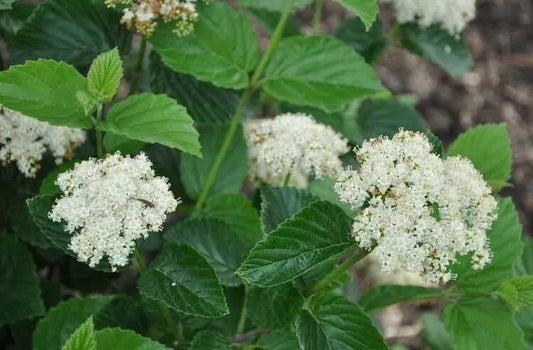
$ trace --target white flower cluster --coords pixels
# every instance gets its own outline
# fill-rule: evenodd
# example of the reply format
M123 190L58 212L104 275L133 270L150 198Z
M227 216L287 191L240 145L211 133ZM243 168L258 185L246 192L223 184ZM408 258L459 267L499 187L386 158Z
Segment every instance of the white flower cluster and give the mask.
M361 166L357 171L348 169L339 177L335 187L340 199L355 209L361 209L354 222L352 234L361 247L369 250L376 246L375 251L384 272L392 272L397 269L418 273L428 282L435 283L453 278L447 266L456 261L456 256L473 252L471 264L474 269L479 269L492 260L486 233L496 218L496 203L487 184L469 160L459 157L450 157L443 159L431 152L432 146L424 134L400 130L392 139L380 138L367 141L356 151L356 157Z
M161 230L166 217L166 213L173 212L179 203L173 196L166 178L155 176L150 160L142 153L134 158L128 156L124 157L117 153L100 160L92 159L76 164L75 168L59 175L56 182L64 193L56 202L48 216L55 222L66 221L65 229L73 235L69 247L76 254L79 260L87 263L93 268L106 254L112 267L123 266L128 263L128 257L135 245L135 240L147 237L149 232Z
M54 126L36 119L25 116L18 112L0 106L0 144L2 145L0 151L0 158L4 165L12 161L16 162L18 169L27 177L34 177L40 166L39 163L47 149L51 152L55 159L56 164L61 164L64 158L69 159L72 157L74 148L80 145L85 141L86 135L83 130L66 127Z
M262 182L275 185L283 185L286 179L289 179L288 185L300 188L307 187L308 177L313 175L319 178L326 176L336 177L342 170L342 163L339 156L349 151L347 141L334 131L331 127L318 123L310 116L302 114L284 114L271 119L254 119L244 122L244 130L248 148L249 170L249 178L254 183Z
M157 26L157 22L160 18L165 22L175 22L175 26L174 33L179 36L185 36L194 30L194 24L198 19L198 14L196 8L197 0L106 0L105 3L108 7L120 7L123 12L121 23L125 24L129 29L134 28L143 35L150 36L155 30ZM207 3L213 0L202 0Z
M475 0L389 0L385 2L393 2L396 12L396 17L399 23L412 22L416 22L422 27L428 27L434 24L439 25L453 35L461 33L469 22L475 18L476 11L475 4Z

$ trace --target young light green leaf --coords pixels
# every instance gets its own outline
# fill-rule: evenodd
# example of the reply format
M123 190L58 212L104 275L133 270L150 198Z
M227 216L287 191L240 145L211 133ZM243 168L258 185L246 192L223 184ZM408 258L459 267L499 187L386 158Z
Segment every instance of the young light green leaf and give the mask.
M441 67L454 78L458 78L468 71L473 63L471 55L463 37L459 38L452 35L438 25L434 25L427 28L422 28L417 25L412 23L399 25L398 35L404 48L428 60L437 64Z
M386 344L371 320L358 305L353 303L343 296L334 294L319 294L314 296L310 299L308 307L303 308L297 321L298 338L302 350L346 349L377 350L387 349Z
M196 200L204 185L208 174L215 160L217 154L225 138L228 128L212 127L199 127L200 138L199 139L202 148L203 158L201 159L183 153L180 163L180 173L182 177L182 182L188 196ZM226 156L218 172L210 192L210 196L214 196L219 194L234 193L239 190L248 174L247 163L247 154L246 145L241 127L239 127L229 149L231 150Z
M479 126L468 130L460 135L449 148L447 152L448 156L460 155L468 158L496 192L500 190L504 187L511 176L512 164L512 152L508 133L506 125L502 124L488 124Z
M114 48L113 50L103 53L96 57L91 66L87 75L88 91L100 102L109 103L118 91L123 74L123 70L122 63L118 49Z
M171 308L181 313L207 318L215 318L223 316L228 313L228 308L218 279L213 268L202 255L192 248L186 245L174 243L166 243L163 250L151 264L148 270L142 274L138 282L138 288L141 295L149 299L163 302Z
M131 35L125 26L120 24L121 12L108 8L101 0L47 0L38 7L9 44L12 63L22 63L28 59L48 58L83 66L88 66L98 54L110 50L117 46L122 53L127 53L131 45Z
M528 276L520 276L504 282L501 284L498 290L499 295L516 310L526 307L533 304L533 275Z
M374 22L379 11L379 8L376 0L336 0L339 2L345 7L357 15L365 25L367 32L371 27L373 22Z
M106 328L96 332L97 350L169 350L171 349L153 340L144 337L132 331L118 328Z
M257 210L253 207L251 202L245 197L239 194L222 194L211 198L207 203L201 214L203 216L218 219L226 222L236 231L240 234L242 240L245 240L254 244L264 236L261 226L260 219Z
M377 61L384 51L387 46L387 41L383 34L383 26L381 21L377 20L374 23L368 30L360 18L351 18L341 23L341 25L336 30L335 37L353 47L358 53L364 57L367 63L371 64Z
M430 350L452 350L450 343L449 336L443 323L437 315L433 313L426 313L421 316L422 326L422 334L426 344L429 346Z
M498 201L498 218L487 235L490 241L490 247L493 253L492 261L481 270L472 270L470 267L470 259L469 255L459 258L460 263L452 267L452 272L457 274L456 284L462 290L466 292L489 292L497 290L500 283L512 277L514 273L514 265L518 263L523 250L524 243L521 241L522 229L519 220L518 214L511 199L505 198Z
M197 333L194 337L190 345L190 350L232 350L231 341L229 337L219 332L207 330L204 330Z
M86 91L84 91L80 90L76 92L76 99L83 109L84 113L88 117L92 116L96 109L98 102L98 101L93 95Z
M113 300L113 296L102 296L98 297L73 298L63 302L49 311L44 318L40 320L33 335L34 350L60 350L69 338L71 334L87 320L91 315L95 316L108 304Z
M268 93L279 99L300 105L317 107L329 112L341 109L354 100L360 98L378 95L389 95L388 91L383 87L369 65L350 47L338 40L331 37L291 37L283 40L274 52L266 70L264 88Z
M291 187L282 187L262 186L260 190L261 196L261 219L264 231L268 233L276 229L282 222L291 217L312 202L317 200L319 200L308 192Z
M187 36L182 38L177 37L173 32L175 24L171 23L161 23L150 39L155 51L162 57L163 62L176 71L193 75L200 80L209 82L217 86L236 89L245 88L248 84L248 74L254 67L258 58L258 43L252 26L243 14L233 10L228 4L217 2L199 9L199 16L202 20L196 23L194 32Z
M358 303L366 312L374 311L392 305L399 303L435 299L444 296L444 291L437 288L430 288L414 286L392 285L382 285L369 290L361 297Z
M163 237L168 241L173 242L183 242L189 244L205 257L215 270L222 283L227 286L237 286L242 283L241 279L235 275L235 271L244 260L255 241L250 240L245 232L239 232L235 230L227 223L218 219L208 218L194 218L179 223L168 229Z
M337 258L355 244L349 235L351 221L340 208L328 202L319 201L312 204L281 224L263 240L258 242L236 273L251 284L263 287L274 286L285 283L303 274L323 262Z
M62 350L96 350L96 340L94 330L94 326L92 316L90 316L70 337L64 345L63 344Z
M295 350L300 349L297 336L293 331L284 329L282 330L276 330L267 334L262 335L257 343L262 349L267 350Z
M452 347L455 350L525 350L525 345L523 341L523 334L514 321L512 311L499 301L486 297L479 297L477 298L461 300L460 302L448 304L444 311L444 321L449 334Z
M184 107L177 104L175 100L164 95L157 95L149 93L145 93L137 95L133 95L115 105L111 108L105 121L97 125L97 129L134 139L150 143L159 143L201 157L200 145L197 132L193 126L193 121Z
M259 288L252 285L249 289L246 306L250 318L255 325L269 329L279 329L290 325L295 319L304 301L303 297L298 289L290 283L268 288Z
M56 247L60 249L65 253L75 258L77 257L76 254L69 249L70 240L73 235L64 230L64 223L54 222L49 218L48 214L55 202L55 197L51 195L38 195L26 201L29 212L34 222L39 228L46 238ZM113 270L105 257L93 268L96 270L108 272L112 272Z
M20 112L25 115L56 125L83 128L90 128L92 124L91 120L85 115L85 111L75 96L78 91L86 91L87 86L86 79L73 67L63 62L41 59L37 61L29 61L22 65L12 66L9 70L0 72L0 103L6 107Z
M0 326L8 323L12 323L19 320L28 319L44 314L44 306L41 298L39 286L39 278L36 272L36 268L32 260L32 257L25 247L12 235L1 234L0 237Z

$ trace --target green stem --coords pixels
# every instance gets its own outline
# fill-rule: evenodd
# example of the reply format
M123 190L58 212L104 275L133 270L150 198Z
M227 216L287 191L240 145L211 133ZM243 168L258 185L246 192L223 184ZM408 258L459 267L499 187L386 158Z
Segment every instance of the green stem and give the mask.
M320 29L320 25L322 16L323 0L315 0L315 5L314 12L312 20L312 34L315 35L319 34Z
M351 256L334 270L327 275L322 279L312 288L311 293L314 294L319 292L323 289L327 288L333 282L339 279L345 273L356 263L369 254L370 252L358 247L354 254Z
M103 135L101 130L95 129L96 135L97 156L99 158L103 158L104 154L103 143ZM97 115L95 127L96 129L96 124L97 124L101 121L102 117L102 112L103 106L104 105L100 104L97 107Z
M238 334L243 332L246 324L247 314L247 305L246 307L248 296L248 285L245 280L244 282L243 280L244 290L244 298L240 316L238 324L236 333Z
M285 187L287 187L289 184L291 176L291 174L287 174L284 180L283 185Z
M134 70L131 84L130 85L130 94L137 92L139 82L142 74L143 66L144 59L146 50L147 42L146 38L143 35L140 45L136 63L134 67Z
M145 272L147 268L146 262L145 262L144 258L140 252L137 248L135 248L133 254L133 259L134 263L138 269L141 274Z
M234 116L225 137L222 145L208 174L204 185L195 205L195 209L200 209L203 205L215 180L235 135L245 110L246 104L259 84L258 83L266 67L275 48L279 44L287 21L290 15L295 0L290 0L283 13L272 36L268 46L257 67L250 81L250 84L244 92L240 100Z

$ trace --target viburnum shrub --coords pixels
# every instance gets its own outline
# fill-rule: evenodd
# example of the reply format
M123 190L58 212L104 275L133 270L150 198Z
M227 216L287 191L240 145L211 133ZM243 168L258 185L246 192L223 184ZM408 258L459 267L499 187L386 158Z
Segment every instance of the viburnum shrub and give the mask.
M0 74L0 295L0 344L7 349L65 350L166 349L212 350L235 349L293 350L387 349L379 321L372 313L396 303L436 300L434 310L422 315L423 337L428 349L509 350L533 347L533 242L523 236L513 201L499 194L509 181L513 162L505 124L485 124L466 131L446 148L424 125L409 98L391 95L372 70L388 46L403 48L437 64L455 78L466 72L473 63L461 33L475 14L474 0L388 0L397 20L385 35L376 0L338 0L353 16L341 24L333 36L320 36L322 0L265 0L213 1L189 0L47 0L42 3L0 0L3 70ZM310 23L297 24L295 13L310 5L315 12ZM259 36L265 39L265 48L259 49Z

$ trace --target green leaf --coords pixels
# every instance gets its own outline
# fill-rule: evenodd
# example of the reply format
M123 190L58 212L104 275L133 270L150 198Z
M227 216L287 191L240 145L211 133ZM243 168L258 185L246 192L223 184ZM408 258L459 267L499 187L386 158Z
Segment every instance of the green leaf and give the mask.
M373 22L374 22L379 11L379 8L376 0L336 0L339 2L345 7L349 10L356 14L364 24L367 31L371 28Z
M182 154L178 150L162 146L163 145L151 145L145 148L144 151L152 162L155 173L159 175L168 178L171 185L172 192L177 195L182 195L184 191L181 181L181 174L175 169L179 169L180 159Z
M54 245L46 238L38 227L34 223L24 200L18 200L14 201L11 201L8 211L8 220L11 230L16 234L18 238L32 246L43 249L49 249L54 248Z
M392 285L382 285L369 290L361 297L358 303L366 312L374 311L392 305L399 303L433 299L444 296L444 291L440 289L414 286Z
M41 298L39 286L39 279L31 255L23 245L17 241L15 237L2 234L0 237L0 325L8 323L12 323L19 320L28 319L44 314L44 306Z
M219 332L205 330L196 334L193 339L190 345L190 350L231 350L231 341L229 337Z
M378 95L389 95L388 91L382 86L370 67L359 54L347 45L336 39L329 37L291 37L282 40L278 47L274 52L266 69L264 90L278 99L301 105L317 107L329 112L341 109L354 100L360 98Z
M533 346L533 306L529 306L521 310L517 313L515 317L516 321L522 330L529 347L528 350L531 350Z
M255 9L261 9L273 12L282 12L287 6L287 0L238 0L239 5L245 7ZM295 0L293 6L293 11L299 10L306 7L314 1L312 0Z
M163 302L171 308L183 314L208 318L215 318L220 317L228 313L228 308L218 279L213 268L202 255L189 246L175 243L166 243L163 250L150 265L148 270L142 274L138 282L138 288L141 296L154 300Z
M96 316L106 305L112 301L113 296L101 296L99 297L73 298L63 302L49 311L44 318L40 320L33 335L34 350L59 350L67 341L72 333L86 321L91 315Z
M298 350L300 349L297 337L292 331L288 330L275 330L275 331L262 335L257 343L262 349L267 350Z
M317 199L308 192L291 187L280 187L262 186L260 190L261 194L261 219L264 231L268 233L274 230L283 222Z
M515 267L516 273L519 275L533 275L533 239L528 237L523 237L524 243L524 250L522 255L521 260Z
M69 249L70 240L73 235L64 230L64 225L58 222L54 222L47 216L55 202L54 196L46 195L39 195L27 200L26 202L31 216L32 216L34 222L39 228L46 238L56 247L60 249L65 253L75 258L78 256ZM97 270L109 272L113 270L105 257L93 268Z
M314 202L308 207L303 209L291 218L280 224L276 230L271 233L263 240L258 242L237 272L238 275L245 279L251 284L264 287L282 284L291 280L303 274L323 262L337 258L353 246L353 242L349 235L351 227L351 221L340 208L327 202Z
M312 297L308 306L301 311L297 324L299 342L302 350L347 349L374 350L387 349L384 340L370 319L357 304L353 303L343 296L332 294L320 294Z
M164 63L176 71L193 75L198 79L222 87L237 89L245 88L248 84L248 73L254 68L258 58L258 43L252 26L242 13L237 12L228 5L221 2L218 2L199 8L199 21L195 26L194 32L187 36L182 38L177 37L173 32L175 24L171 23L161 23L150 39L155 51L161 56Z
M290 325L296 317L304 301L303 297L298 289L290 283L286 283L275 287L265 288L260 288L253 286L250 287L246 304L249 316L252 321L255 325L269 329L278 329Z
M96 340L94 330L94 326L92 316L88 316L90 317L74 332L63 346L61 350L96 350Z
M426 313L421 316L422 328L422 334L426 344L428 345L430 350L451 350L450 340L444 324L436 314L432 313Z
M218 219L226 222L236 231L240 234L241 239L245 240L254 244L264 237L259 216L256 210L248 199L242 195L238 194L224 194L213 197L209 200L202 212L202 216Z
M366 100L360 107L357 114L357 128L358 132L357 143L361 143L365 140L372 138L376 138L381 135L391 137L398 132L401 127L406 130L419 131L423 132L426 130L424 126L422 118L418 112L413 107L405 105L395 99L388 100Z
M134 139L150 143L159 143L201 157L200 145L198 141L198 134L193 125L193 121L184 107L177 104L175 100L164 95L157 95L149 93L144 93L137 95L133 95L113 106L110 110L105 121L97 125L97 129Z
M180 163L180 171L182 178L182 182L189 197L193 199L197 198L203 187L208 174L215 160L217 154L225 138L228 128L204 127L199 127L200 141L203 155L202 159L185 154L182 157ZM211 197L218 194L233 193L237 192L241 187L243 182L248 175L247 162L247 152L246 145L241 127L240 126L235 135L229 148L231 151L226 156L219 170L209 193Z
M163 64L159 56L155 54L151 56L150 65L150 78L152 91L156 93L163 93L175 99L181 104L186 107L188 112L199 126L222 126L230 124L240 100L241 91L217 87L209 83L200 81L190 75L178 73L173 71ZM247 107L244 117L250 117L256 112Z
M335 180L329 177L325 177L320 179L312 179L309 183L308 191L313 195L322 200L327 201L338 206L350 217L354 217L354 210L347 204L338 200L338 196L334 189Z
M96 57L91 66L87 75L88 91L101 102L110 102L118 91L121 79L123 75L123 70L122 63L118 49L115 48Z
M486 297L481 297L477 298L463 300L457 303L452 303L447 305L444 311L444 321L450 336L451 345L454 350L525 350L522 333L514 321L512 311L499 301Z
M215 270L222 283L227 286L237 286L242 283L241 279L234 274L237 269L244 260L254 243L248 239L243 233L235 230L228 224L221 220L209 218L194 218L182 222L175 225L166 231L164 237L167 241L174 242L183 242L189 244L205 257Z
M119 150L123 154L128 154L135 153L141 150L146 144L145 142L137 140L132 139L122 135L118 135L110 132L106 132L103 139L103 144L106 152L110 153L114 153Z
M519 262L524 246L521 240L522 230L519 220L518 214L511 199L505 198L498 201L498 218L487 235L490 241L490 247L493 253L492 261L481 270L472 270L470 267L470 256L465 256L459 259L460 263L452 268L452 272L457 273L456 285L465 292L488 292L497 290L500 283L514 276L513 266Z
M341 24L336 30L335 37L354 48L358 53L364 57L366 62L370 64L377 62L387 47L387 41L383 34L383 24L377 19L368 31L360 18L350 18L341 23Z
M141 336L132 331L118 328L106 328L96 332L97 350L169 350L171 349L153 340Z
M85 112L76 97L76 91L86 91L86 79L71 66L63 62L41 59L37 61L30 61L23 65L12 66L8 71L0 72L0 103L6 107L20 112L25 115L36 118L54 125L87 128L93 127L91 120L85 116Z
M11 11L2 11L0 14L0 34L8 43L11 39L24 24L29 17L38 5L29 3L14 2Z
M501 284L498 291L500 296L507 302L516 310L520 309L533 304L533 275L528 276L520 276L504 282Z
M508 133L506 125L502 124L486 124L468 130L460 135L449 148L447 154L449 156L461 155L469 159L493 189L496 192L502 189L511 177L512 163L512 152Z
M16 0L0 0L0 10L7 10L11 9L11 8L13 4Z
M411 23L399 25L398 35L403 47L412 52L432 62L437 64L453 77L457 78L461 76L469 70L473 63L471 55L463 37L458 38L450 34L438 25L434 25L427 28L420 28L418 25Z
M41 4L9 44L12 63L21 63L28 59L47 58L63 61L77 65L88 66L98 54L108 51L117 46L122 53L129 51L131 43L131 35L124 25L120 24L121 12L107 8L101 0L48 0Z
M49 172L46 176L42 181L39 190L39 194L44 195L55 195L61 193L60 187L54 183L57 179L58 175L64 172L73 168L76 163L75 161L69 161L64 163L63 163L53 170Z

